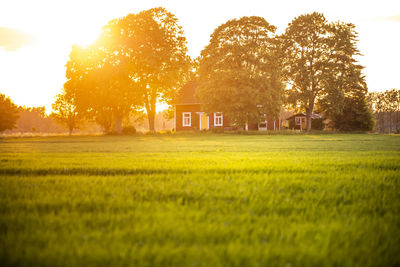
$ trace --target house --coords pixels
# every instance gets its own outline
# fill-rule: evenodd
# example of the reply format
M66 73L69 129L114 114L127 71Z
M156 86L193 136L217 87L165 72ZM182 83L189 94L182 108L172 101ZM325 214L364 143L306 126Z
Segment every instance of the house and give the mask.
M303 112L294 115L286 119L289 123L289 129L300 130L305 130L307 129L306 122L306 114L307 113ZM311 120L312 126L311 124L312 129L321 130L322 130L322 116L314 113L311 116Z
M202 109L200 101L195 97L196 91L200 83L197 81L191 81L184 85L180 91L176 102L175 103L174 125L175 131L211 130L210 129L232 130L238 128L231 124L229 118L219 111L212 114L206 114ZM248 125L247 130L279 130L280 128L278 121L268 120L265 116L265 120L257 124Z
M176 131L201 130L207 130L215 128L223 129L230 126L229 121L226 117L225 119L221 112L216 112L210 116L201 110L201 103L197 100L195 96L196 90L199 85L199 81L191 81L182 87L179 93L177 100L175 104L174 125Z

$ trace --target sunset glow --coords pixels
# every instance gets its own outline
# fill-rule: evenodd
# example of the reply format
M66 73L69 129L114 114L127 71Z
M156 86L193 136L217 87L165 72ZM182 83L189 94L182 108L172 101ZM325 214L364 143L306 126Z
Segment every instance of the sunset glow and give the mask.
M400 88L397 65L400 60L400 53L398 52L400 21L399 15L400 5L399 1L382 1L378 3L370 1L336 1L335 3L323 1L282 1L276 4L264 1L206 1L198 2L184 1L93 1L17 1L5 0L0 5L0 91L13 99L16 104L30 106L45 106L49 110L55 95L59 93L65 81L65 66L73 44L85 46L95 41L103 26L110 20L153 7L162 6L177 16L185 32L188 42L189 53L193 57L197 57L208 42L211 34L216 27L229 19L254 15L261 16L278 28L278 33L282 33L293 18L302 14L316 11L324 13L329 21L341 21L354 23L359 34L359 48L364 56L360 58L360 63L366 67L364 71L370 91L380 91L392 88ZM23 37L19 38L17 46L4 31L9 29L24 33Z

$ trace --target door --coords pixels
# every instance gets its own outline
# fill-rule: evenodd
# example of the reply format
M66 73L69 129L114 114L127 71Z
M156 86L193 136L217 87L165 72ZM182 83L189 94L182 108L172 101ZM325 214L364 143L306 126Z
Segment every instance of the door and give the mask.
M307 118L303 117L301 119L301 128L302 130L306 129L306 119Z
M200 115L200 130L208 130L209 128L209 116L208 116L203 113L201 114Z

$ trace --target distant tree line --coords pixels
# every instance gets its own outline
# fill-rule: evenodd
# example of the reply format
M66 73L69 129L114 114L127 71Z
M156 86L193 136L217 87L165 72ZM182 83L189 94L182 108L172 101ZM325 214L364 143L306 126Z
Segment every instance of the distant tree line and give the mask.
M30 133L60 133L65 131L62 126L56 123L51 116L46 115L45 111L45 107L19 107L12 102L9 98L7 98L2 94L0 94L0 132L3 132L7 130L11 133L13 132Z
M306 113L307 129L311 130L311 115L315 112L323 114L330 121L333 128L343 131L367 131L373 128L373 116L366 97L368 90L362 68L354 57L361 55L357 48L357 33L353 24L327 21L323 14L314 12L294 18L282 35L275 34L276 28L263 18L255 16L229 20L215 29L211 36L210 42L195 60L188 56L186 39L176 17L163 8L153 8L139 13L112 20L104 26L100 37L93 45L86 47L73 46L66 67L66 83L53 105L54 117L72 131L85 121L92 121L102 126L105 132L122 132L123 122L133 114L146 114L150 131L154 131L155 112L157 103L163 102L172 105L182 85L192 79L201 80L197 95L207 113L223 112L238 126L259 121L264 117L277 118L283 105Z
M375 119L376 123L375 128L376 131L382 133L400 133L400 89L392 89L381 92L369 92L368 97L370 107L374 112Z
M18 106L14 104L10 98L5 96L4 94L0 94L0 132L2 132L6 130L14 128L17 120L19 117L18 110Z

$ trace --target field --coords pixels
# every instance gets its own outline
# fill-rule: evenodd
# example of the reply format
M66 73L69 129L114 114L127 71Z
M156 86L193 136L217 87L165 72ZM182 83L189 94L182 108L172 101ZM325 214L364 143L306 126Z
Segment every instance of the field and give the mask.
M0 139L0 266L400 266L400 135L251 135L217 134L176 134L151 136L41 137Z

